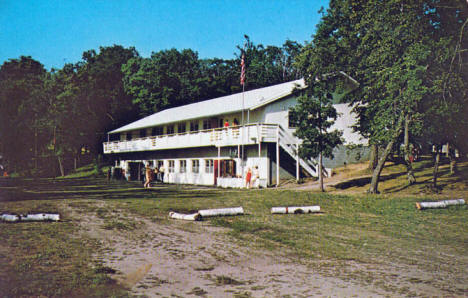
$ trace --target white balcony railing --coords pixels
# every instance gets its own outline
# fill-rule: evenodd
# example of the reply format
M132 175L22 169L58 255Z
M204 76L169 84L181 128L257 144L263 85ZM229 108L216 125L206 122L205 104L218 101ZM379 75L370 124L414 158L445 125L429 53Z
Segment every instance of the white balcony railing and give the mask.
M257 144L259 139L262 142L276 142L277 138L277 124L265 124L257 123L243 126L228 127L174 134L168 135L154 136L123 141L115 141L103 143L104 153L118 153L157 150L209 146L227 146Z

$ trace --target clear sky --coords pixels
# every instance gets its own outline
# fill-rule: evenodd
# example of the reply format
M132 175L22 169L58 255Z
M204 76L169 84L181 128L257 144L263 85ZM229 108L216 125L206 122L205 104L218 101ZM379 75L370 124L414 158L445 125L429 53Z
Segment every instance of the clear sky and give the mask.
M300 42L310 41L320 17L318 11L322 6L328 8L328 0L239 0L235 1L219 0L152 0L55 0L0 0L0 64L11 58L17 58L22 55L30 56L44 64L48 70L52 67L61 68L64 63L74 63L80 60L83 52L92 49L98 50L100 46L109 46L116 44L126 47L134 46L142 57L149 57L151 53L166 49L175 48L179 50L189 48L198 52L200 58L233 58L236 46L244 43L244 34L250 35L251 41L257 44L281 46L287 38Z

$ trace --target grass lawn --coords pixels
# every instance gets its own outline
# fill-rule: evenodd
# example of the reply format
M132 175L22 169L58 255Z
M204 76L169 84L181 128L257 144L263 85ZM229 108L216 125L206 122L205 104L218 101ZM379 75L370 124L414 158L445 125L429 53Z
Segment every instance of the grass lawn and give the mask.
M102 248L96 239L87 238L79 229L75 221L80 219L71 218L67 211L69 207L78 207L83 214L93 214L105 219L108 229L131 230L140 228L137 222L125 221L105 216L111 210L149 219L164 224L169 223L168 212L172 210L184 212L210 208L243 206L247 215L207 219L213 225L226 227L230 235L239 242L254 249L280 250L297 257L298 263L305 259L317 261L317 267L329 267L331 274L339 274L340 264L353 263L380 266L395 264L428 272L436 272L433 282L440 283L438 287L453 295L467 294L468 236L467 206L454 206L450 208L420 211L415 208L415 202L436 199L433 195L401 194L397 196L381 195L371 196L360 194L326 194L304 191L267 189L259 190L225 190L192 186L158 185L153 190L144 190L140 184L121 182L109 182L101 178L73 178L68 179L42 179L38 180L0 179L0 213L59 212L65 220L58 223L34 223L0 224L0 288L6 296L87 296L126 296L126 291L112 280L96 258ZM319 214L285 215L270 215L271 206L320 205L323 213ZM367 276L363 272L362 276L351 277L357 279L380 278ZM449 278L455 278L459 281L449 285ZM415 283L427 281L415 279ZM384 183L383 189L389 189ZM384 279L391 276L380 276Z

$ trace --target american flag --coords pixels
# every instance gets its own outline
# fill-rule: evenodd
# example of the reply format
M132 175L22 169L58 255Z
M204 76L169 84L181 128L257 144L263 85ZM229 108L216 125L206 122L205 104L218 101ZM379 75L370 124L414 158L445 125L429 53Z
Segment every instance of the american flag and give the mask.
M245 81L245 69L244 54L242 54L241 61L241 72L240 81L241 85L244 85Z

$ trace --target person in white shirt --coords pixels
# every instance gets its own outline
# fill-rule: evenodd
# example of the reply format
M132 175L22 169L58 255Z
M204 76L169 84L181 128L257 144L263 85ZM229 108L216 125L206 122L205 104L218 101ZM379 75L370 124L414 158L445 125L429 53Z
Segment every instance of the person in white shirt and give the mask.
M251 185L254 187L259 188L260 184L259 177L259 172L258 167L256 164L253 169Z

